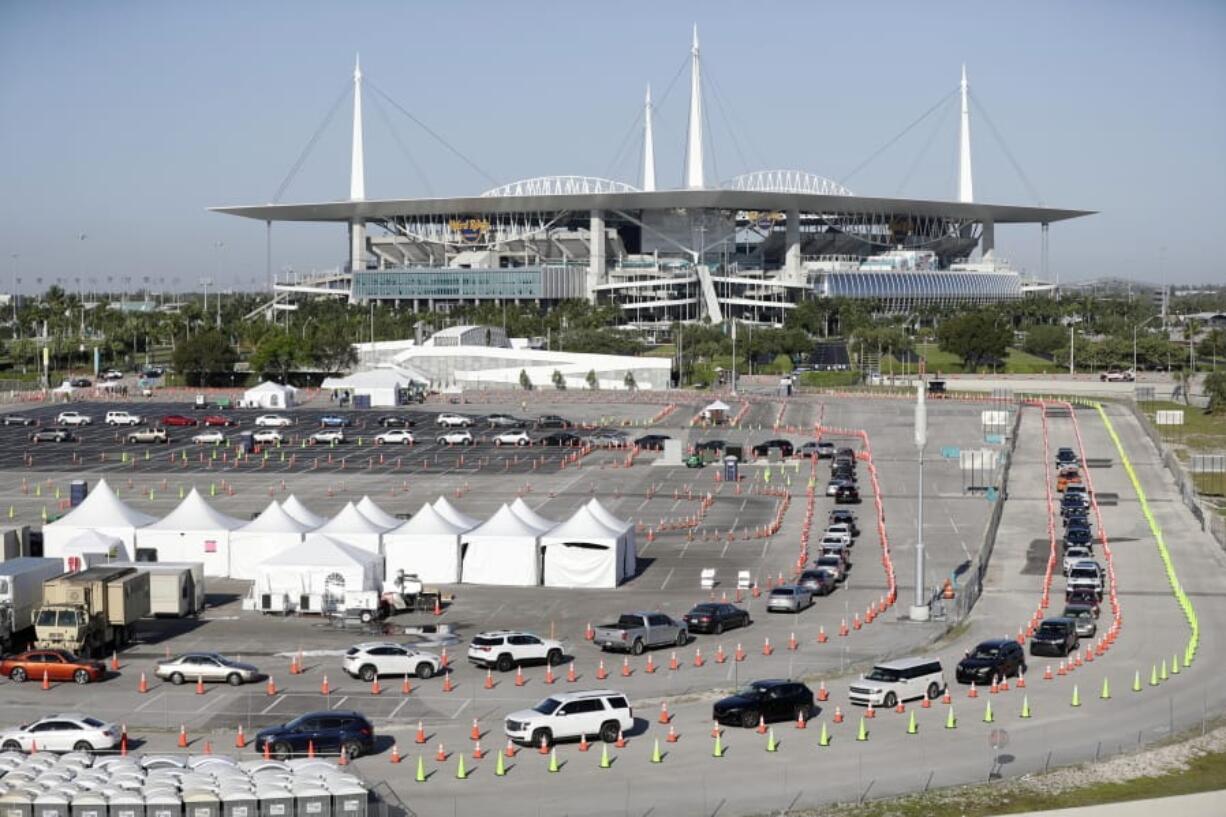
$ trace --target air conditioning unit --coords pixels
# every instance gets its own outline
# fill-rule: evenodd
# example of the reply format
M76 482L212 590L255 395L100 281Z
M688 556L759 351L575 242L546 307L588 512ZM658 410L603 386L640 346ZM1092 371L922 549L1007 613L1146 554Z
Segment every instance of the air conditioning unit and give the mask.
M257 610L267 613L286 613L289 609L289 598L287 594L281 593L260 593L257 598Z
M324 602L322 594L302 594L299 598L298 613L307 613L320 614L324 612Z

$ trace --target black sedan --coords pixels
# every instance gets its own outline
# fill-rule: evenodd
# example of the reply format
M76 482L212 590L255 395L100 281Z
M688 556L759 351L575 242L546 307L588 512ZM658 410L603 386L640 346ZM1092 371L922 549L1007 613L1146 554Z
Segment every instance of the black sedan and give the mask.
M750 615L748 611L726 603L700 603L682 617L691 633L709 633L718 635L729 629L748 626L751 622Z
M416 421L405 417L393 415L386 415L380 417L375 421L377 425L386 428L406 428L416 426Z
M1085 546L1091 543L1092 539L1092 534L1091 529L1088 525L1084 526L1070 526L1066 531L1064 537L1064 543L1066 547L1073 546Z
M767 456L771 448L778 448L782 457L791 457L794 452L794 447L791 441L784 439L771 439L759 443L752 448L752 452L754 456L759 457Z
M542 436L535 441L535 445L540 446L576 446L580 445L582 441L579 436L570 432L560 431Z
M825 596L833 593L837 585L837 578L832 572L822 569L813 569L802 572L796 583L800 586L809 589L816 596Z
M669 435L657 434L648 434L635 439L633 443L636 447L646 450L663 450L666 440L670 439Z
M959 683L991 683L994 678L1007 678L1011 676L1023 674L1026 670L1026 663L1022 646L1015 641L1008 639L984 641L968 652L956 667L956 678Z
M762 680L751 683L733 695L717 701L713 707L713 719L719 723L751 728L757 726L760 721L796 720L802 715L807 719L812 712L814 701L813 693L805 684L786 680Z
M1077 650L1079 646L1079 637L1076 630L1076 622L1066 618L1053 618L1044 620L1031 638L1030 645L1030 655L1044 655L1064 657Z
M860 494L857 487L853 485L841 485L836 488L836 492L834 496L836 504L857 504L861 502Z
M5 426L10 426L14 425L21 426L32 426L36 424L35 418L22 414L5 414L0 422Z

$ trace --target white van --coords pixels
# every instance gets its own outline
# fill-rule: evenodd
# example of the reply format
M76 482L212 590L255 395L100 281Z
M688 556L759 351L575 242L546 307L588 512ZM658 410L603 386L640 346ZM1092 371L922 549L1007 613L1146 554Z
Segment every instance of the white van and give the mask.
M918 698L937 699L947 687L939 659L913 657L878 664L869 673L850 685L849 696L851 703L859 705L871 704L876 707L893 708L898 702Z

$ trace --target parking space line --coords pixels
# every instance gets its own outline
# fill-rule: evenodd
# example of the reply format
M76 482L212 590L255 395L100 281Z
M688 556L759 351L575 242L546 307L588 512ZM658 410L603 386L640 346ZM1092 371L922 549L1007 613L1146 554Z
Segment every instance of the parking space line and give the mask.
M165 692L159 692L154 696L135 708L135 711L139 712L144 710L151 705L165 696Z
M346 701L347 701L349 696L342 696L337 702L329 706L329 709L335 709L339 707Z
M399 711L411 700L406 696L401 701L386 718L389 721L394 720Z
M227 693L223 692L210 697L210 700L206 700L196 711L200 714L209 708L215 703L228 699L230 697Z
M668 573L665 578L661 586L662 591L666 588L669 582L673 575L675 568L670 568Z
M267 706L258 713L263 715L268 713L282 702L287 696L282 695L277 697Z
M451 717L452 721L453 720L458 717L471 702L471 699L467 699L462 702L460 706Z

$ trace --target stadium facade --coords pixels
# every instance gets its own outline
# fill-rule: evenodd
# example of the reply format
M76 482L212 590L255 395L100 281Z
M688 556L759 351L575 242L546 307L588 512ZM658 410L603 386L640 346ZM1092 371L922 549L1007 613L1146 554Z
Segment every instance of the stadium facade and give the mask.
M518 181L469 197L366 200L362 132L362 75L355 66L350 198L346 201L211 208L218 212L264 221L324 222L348 225L348 263L332 271L277 278L269 312L303 296L343 297L357 303L380 302L443 311L456 304L504 302L549 304L576 298L618 306L626 324L644 329L663 328L676 321L779 323L803 299L811 297L871 298L899 311L924 303L985 302L1015 299L1051 286L1025 279L995 253L995 227L1004 224L1042 225L1087 215L1088 211L986 204L974 201L966 74L961 75L958 201L864 197L823 176L797 170L764 170L715 184L705 175L701 59L696 29L691 49L691 78L684 189L657 189L650 89L643 110L643 164L639 184L584 176L552 176Z

